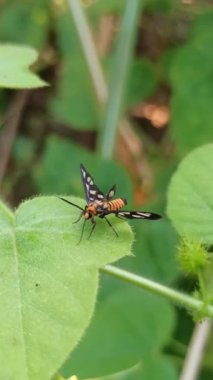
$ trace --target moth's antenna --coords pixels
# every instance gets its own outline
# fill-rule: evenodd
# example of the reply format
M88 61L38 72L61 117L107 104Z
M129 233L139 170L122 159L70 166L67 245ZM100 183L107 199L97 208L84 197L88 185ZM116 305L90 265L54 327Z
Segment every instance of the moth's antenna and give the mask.
M81 207L71 202L64 198L60 197L58 197L58 198L71 205L74 206L79 209L83 211L85 210Z

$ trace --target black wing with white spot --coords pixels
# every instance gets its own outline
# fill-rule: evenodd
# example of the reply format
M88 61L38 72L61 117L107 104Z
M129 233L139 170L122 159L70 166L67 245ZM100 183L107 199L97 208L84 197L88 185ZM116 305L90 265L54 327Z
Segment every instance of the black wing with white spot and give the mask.
M126 219L143 219L156 220L161 218L162 217L158 214L153 213L149 212L141 211L114 211L110 213L113 213L118 217Z
M92 202L93 202L96 200L104 200L105 198L104 194L101 192L94 182L94 180L92 176L86 171L85 167L81 164L80 167L81 175L85 193L87 203Z
M116 185L113 185L109 190L105 197L107 201L111 200L114 196L116 191Z

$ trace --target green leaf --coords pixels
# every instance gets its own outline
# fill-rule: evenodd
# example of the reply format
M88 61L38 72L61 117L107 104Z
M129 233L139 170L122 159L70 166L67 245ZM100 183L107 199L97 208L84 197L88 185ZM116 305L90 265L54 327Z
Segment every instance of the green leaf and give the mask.
M156 356L158 357L152 357L148 360L145 360L137 374L138 375L134 380L146 379L147 380L157 380L161 379L168 380L178 380L178 372L174 365L172 361L169 361L166 357L160 356Z
M161 13L165 14L163 15L168 14L177 10L177 7L178 5L176 0L160 0L162 1L154 0L146 0L146 8L148 11L149 12L157 14L157 13L161 14Z
M0 208L0 231L1 273L0 277L1 291L0 305L1 313L0 342L0 379L33 380L49 380L62 364L68 354L76 345L88 324L93 312L98 283L98 268L108 262L113 261L130 252L132 234L128 225L118 220L115 226L119 234L118 239L101 219L91 240L86 239L90 225L87 226L81 245L77 245L82 227L82 223L72 225L79 215L79 210L64 203L54 196L34 198L21 204L14 215L1 203ZM80 205L84 202L76 198L70 199Z
M9 41L15 43L29 45L34 47L39 50L46 48L49 30L51 20L50 22L50 11L49 0L31 0L30 2L26 2L11 0L1 6L0 19L0 41Z
M164 300L149 294L142 290L119 282L119 289L113 291L98 302L96 313L83 339L75 350L65 364L61 373L66 377L73 373L77 375L81 378L86 378L100 376L120 371L135 365L140 359L156 353L169 338L174 326L174 315L173 308Z
M177 370L171 360L169 361L166 357L162 356L155 356L138 363L134 366L123 371L107 376L100 377L91 379L89 380L142 380L140 379L149 380L157 380L161 379L168 380L178 380L178 375Z
M82 130L89 129L94 129L98 123L98 106L95 100L94 93L92 86L91 80L88 74L85 62L78 56L72 55L70 59L66 59L62 62L63 68L63 73L60 79L58 95L51 101L50 110L54 117L58 120L71 124L73 128Z
M207 144L193 151L183 160L171 181L168 194L168 214L179 234L188 236L192 238L199 239L204 243L211 245L213 244L213 183L211 180L211 176L213 172L213 144Z
M33 64L38 58L38 53L33 48L25 46L21 46L8 44L2 44L0 47L0 87L11 88L25 89L42 87L47 86L47 83L42 80L34 74L29 70L29 66Z
M193 31L191 41L186 45L179 49L174 57L173 63L171 67L171 79L173 88L172 107L172 133L178 145L178 149L182 153L188 152L189 150L212 140L212 129L213 109L212 105L213 91L213 74L212 70L213 62L213 52L212 48L213 30L210 26L213 22L213 11L208 14L202 15L198 18Z
M156 86L156 74L153 65L147 60L143 59L133 60L132 66L130 72L129 82L127 88L126 103L128 107L132 106L141 101L146 97L151 95L154 90Z

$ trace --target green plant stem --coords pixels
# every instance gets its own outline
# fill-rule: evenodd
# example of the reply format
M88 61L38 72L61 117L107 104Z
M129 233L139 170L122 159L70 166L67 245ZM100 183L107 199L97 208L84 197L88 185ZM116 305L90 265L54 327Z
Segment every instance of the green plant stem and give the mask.
M96 49L90 28L86 18L80 0L68 0L68 4L70 8L72 15L76 28L84 54L86 62L87 63L93 85L97 99L101 106L105 104L108 96L107 92L107 88L104 75L100 64Z
M118 268L110 265L106 265L105 267L101 268L102 272L132 284L150 291L154 293L165 297L173 302L183 306L190 310L197 311L201 311L205 308L206 312L208 313L208 317L213 317L213 306L209 305L205 305L202 301L196 299L190 296L160 284L153 281L127 271Z
M202 361L204 354L206 344L208 339L210 335L211 325L211 321L207 319L201 323L197 322L194 328L193 332L185 358L182 369L180 375L179 380L193 380L198 378L198 374L200 371Z
M117 48L115 54L113 65L113 69L109 86L109 94L105 116L103 122L103 128L100 132L99 137L99 149L102 157L106 159L111 159L113 156L116 140L116 136L118 124L121 113L126 83L133 50L134 40L140 2L139 0L126 0L126 5L117 43Z
M203 274L201 270L198 270L198 274L197 272L198 277L200 292L201 295L204 300L206 297L206 290L204 281L203 276Z

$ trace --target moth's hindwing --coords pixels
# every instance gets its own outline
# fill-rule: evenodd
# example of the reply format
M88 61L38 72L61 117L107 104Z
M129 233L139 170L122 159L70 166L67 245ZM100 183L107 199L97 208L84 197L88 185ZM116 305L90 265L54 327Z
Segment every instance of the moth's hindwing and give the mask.
M116 191L116 185L113 185L109 190L107 194L106 195L106 199L107 201L111 200L114 196Z
M160 215L153 213L142 211L117 211L113 212L116 216L121 217L128 219L149 219L153 220L160 219L161 217Z

